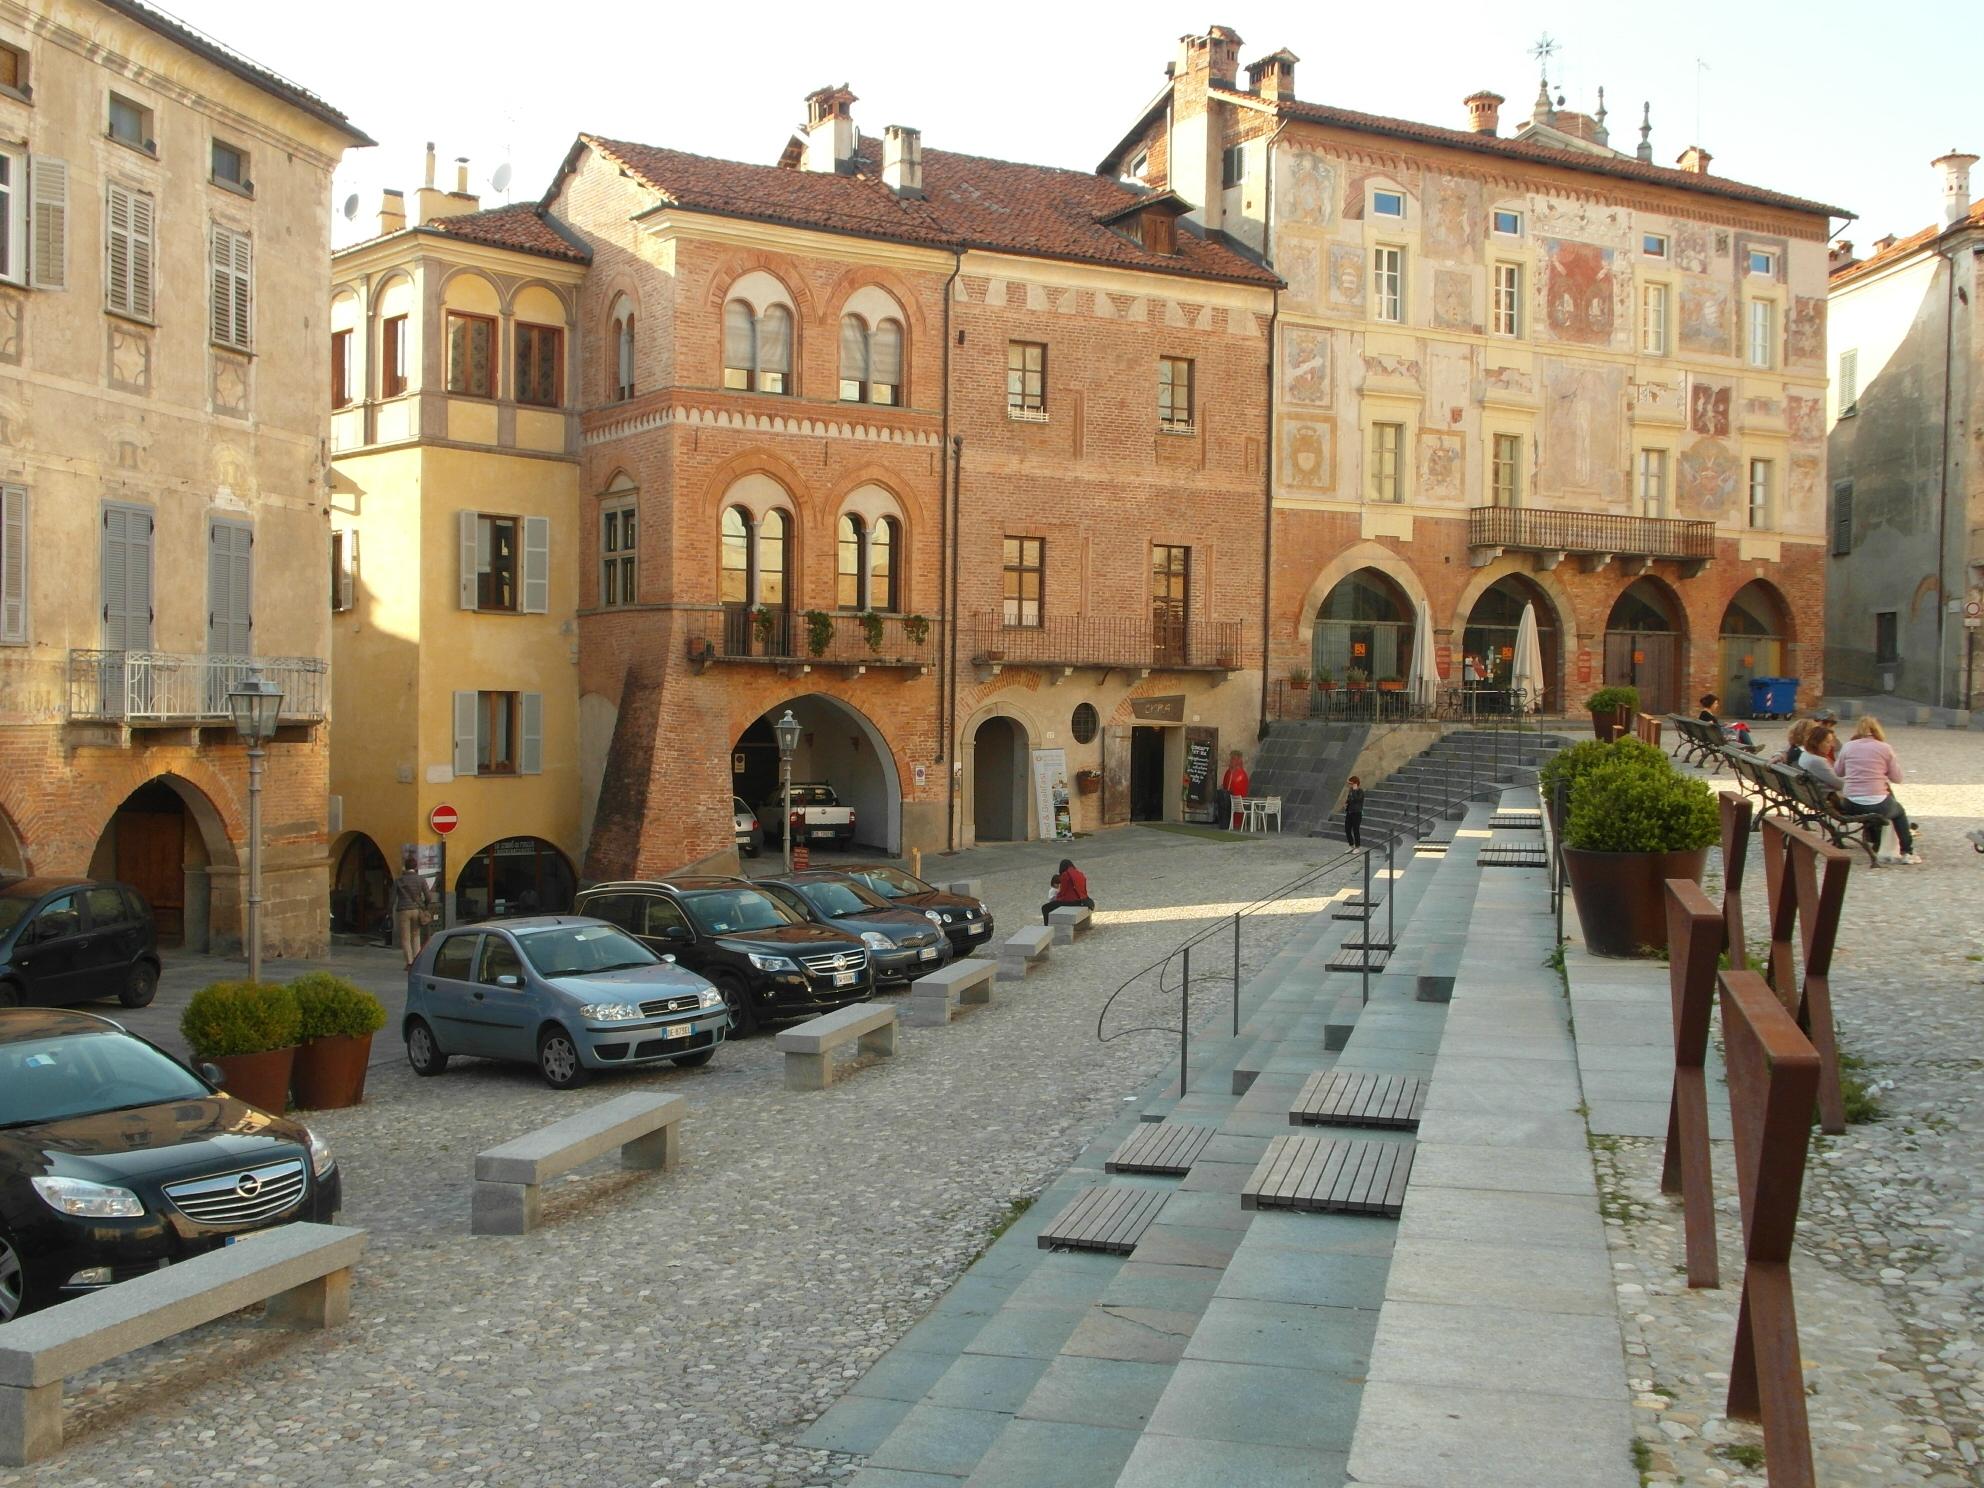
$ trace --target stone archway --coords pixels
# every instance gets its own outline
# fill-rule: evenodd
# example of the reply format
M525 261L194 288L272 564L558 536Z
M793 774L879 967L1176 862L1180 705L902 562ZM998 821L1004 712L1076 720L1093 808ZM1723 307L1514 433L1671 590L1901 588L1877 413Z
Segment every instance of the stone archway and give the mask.
M131 884L151 903L160 945L198 951L232 950L242 935L242 886L235 883L238 858L218 808L201 788L179 775L164 774L144 783L126 797L111 814L98 839L89 868L90 877ZM226 880L225 888L216 893L216 869Z
M1509 686L1516 641L1525 604L1534 609L1545 684L1539 711L1555 716L1564 710L1566 646L1557 605L1531 574L1513 570L1490 583L1474 596L1465 615L1459 650L1463 666L1465 657L1474 656L1482 686L1492 692Z
M1649 574L1636 579L1616 596L1606 622L1604 679L1607 686L1635 686L1640 692L1639 710L1653 715L1683 711L1682 680L1687 676L1687 614L1678 594L1665 582Z
M1779 590L1766 580L1755 579L1738 589L1726 606L1719 627L1718 687L1725 717L1753 717L1750 684L1752 678L1792 675L1796 637L1789 607Z
M367 834L354 831L343 835L332 848L331 930L338 933L369 935L390 930L389 898L394 869L376 842Z
M744 729L732 746L732 790L767 823L767 839L778 840L779 759L772 727L789 708L804 731L793 759L793 782L831 785L841 803L855 810L855 842L892 856L902 851L902 789L893 749L876 724L848 702L823 692L796 695L771 707Z
M974 838L977 842L1027 840L1028 798L1026 762L1029 755L1025 733L1016 720L1002 714L987 717L973 733L972 815Z

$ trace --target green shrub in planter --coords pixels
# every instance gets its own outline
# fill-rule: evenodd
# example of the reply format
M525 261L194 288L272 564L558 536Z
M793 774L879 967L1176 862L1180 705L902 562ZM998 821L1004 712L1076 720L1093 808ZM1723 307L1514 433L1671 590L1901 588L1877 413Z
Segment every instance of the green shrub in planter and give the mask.
M364 1036L375 1033L385 1025L386 1011L378 999L346 979L327 972L309 972L292 979L286 986L296 999L301 1017L301 1038L305 1041L319 1038Z
M1606 686L1596 691L1587 698L1585 705L1588 711L1601 714L1622 711L1637 712L1639 704L1639 693L1635 686Z
M1623 737L1613 742L1590 740L1560 750L1545 763L1539 773L1539 788L1544 800L1549 802L1557 782L1564 781L1568 793L1585 773L1612 762L1629 762L1638 768L1671 771L1671 765L1662 750L1630 737Z
M1714 794L1705 781L1665 768L1654 770L1627 758L1604 762L1582 773L1570 790L1565 845L1580 851L1618 853L1662 853L1700 851L1712 845L1719 839L1720 821ZM1617 752L1624 745L1600 746Z
M280 984L225 980L203 988L192 997L181 1017L180 1030L196 1062L289 1048L300 1041L302 1020L297 998L289 988Z

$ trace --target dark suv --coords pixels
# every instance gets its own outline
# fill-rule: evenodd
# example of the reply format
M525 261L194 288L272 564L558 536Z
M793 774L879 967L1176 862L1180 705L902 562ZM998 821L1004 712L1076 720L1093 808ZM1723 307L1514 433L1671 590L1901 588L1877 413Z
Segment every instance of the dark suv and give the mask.
M129 1009L151 1003L158 985L160 964L151 909L141 895L129 886L77 878L31 877L0 882L0 1006L68 1004L115 997Z
M682 877L664 881L621 881L590 886L579 893L574 912L614 923L656 952L705 977L722 991L731 1012L733 1038L751 1032L762 1022L809 1017L871 997L875 986L868 951L859 937L824 925L810 923L744 878Z
M859 882L897 908L917 910L942 928L957 956L969 956L976 947L990 943L994 926L992 913L982 901L942 889L890 865L882 864L835 865L840 873Z
M923 973L949 963L952 949L940 926L917 911L896 906L861 883L835 870L811 870L755 881L762 890L811 922L829 925L858 936L869 950L877 986L905 985Z

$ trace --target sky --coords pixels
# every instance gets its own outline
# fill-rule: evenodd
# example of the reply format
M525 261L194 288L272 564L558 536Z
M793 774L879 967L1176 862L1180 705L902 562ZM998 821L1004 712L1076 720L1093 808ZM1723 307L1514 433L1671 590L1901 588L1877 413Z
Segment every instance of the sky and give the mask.
M1615 148L1634 147L1643 100L1652 102L1654 160L1669 165L1689 143L1711 151L1714 173L1849 209L1858 219L1843 234L1862 248L1886 233L1905 235L1938 218L1941 180L1928 162L1954 147L1984 156L1984 115L1974 83L1984 12L1974 0L1817 0L1796 7L1764 0L1727 7L1559 6L1423 0L1416 6L1201 0L1189 7L1033 0L904 8L812 3L589 5L574 11L587 28L552 26L561 10L517 1L346 0L334 7L252 0L169 0L173 13L338 106L380 145L349 154L334 183L334 202L360 196L356 223L337 222L338 243L372 235L381 187L418 187L425 141L436 142L442 186L454 185L454 156L470 157L470 189L500 205L489 178L507 160L510 201L541 196L579 131L768 164L803 117L803 96L818 86L846 82L858 96L855 120L871 136L892 122L921 128L926 147L1091 170L1157 92L1179 36L1224 23L1244 37L1243 62L1286 46L1298 56L1297 94L1310 101L1465 128L1464 96L1485 86L1507 96L1503 116L1527 117L1539 80L1531 50L1545 33L1559 44L1549 77L1570 108L1591 112L1604 86Z

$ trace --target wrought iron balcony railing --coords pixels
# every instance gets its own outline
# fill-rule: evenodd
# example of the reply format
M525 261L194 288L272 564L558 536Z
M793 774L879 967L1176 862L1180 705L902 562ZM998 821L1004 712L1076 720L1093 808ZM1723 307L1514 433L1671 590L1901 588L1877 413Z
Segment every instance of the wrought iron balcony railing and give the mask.
M1230 670L1238 667L1242 625L1237 621L1192 621L1158 622L1148 615L1133 618L1049 617L1038 625L1007 625L1001 613L986 612L972 616L968 632L967 656L979 665L1018 665Z
M1715 527L1712 521L1639 517L1614 514L1485 505L1470 510L1469 539L1470 547L1707 561L1714 557Z
M328 664L323 658L250 656L94 650L71 650L68 671L68 717L74 721L113 722L136 727L170 727L232 723L228 694L252 675L274 684L284 694L279 716L284 723L314 723L326 718Z
M781 608L726 606L700 611L687 627L690 659L706 661L764 661L845 666L920 667L931 665L936 657L936 624L922 617L841 612L798 612Z

